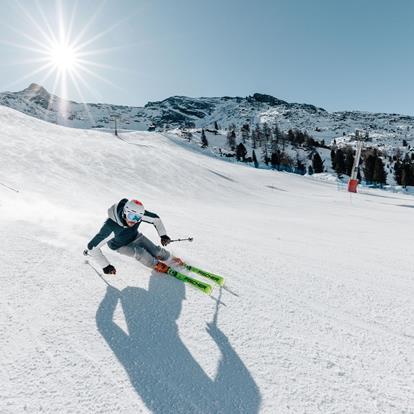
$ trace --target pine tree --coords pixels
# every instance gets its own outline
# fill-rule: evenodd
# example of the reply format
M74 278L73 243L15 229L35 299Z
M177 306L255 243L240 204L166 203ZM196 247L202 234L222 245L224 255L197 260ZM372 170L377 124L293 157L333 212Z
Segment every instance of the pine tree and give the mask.
M255 136L256 140L254 149L255 148L258 146L261 147L264 140L264 135L262 130L260 126L260 124L256 124L255 131Z
M375 152L373 153L368 155L364 163L364 168L363 168L365 180L369 183L375 182L374 181L374 173L376 158L376 154Z
M405 188L410 184L411 176L410 169L410 165L407 163L403 163L402 170L401 181L401 185Z
M354 162L354 157L352 148L347 148L347 150L345 154L345 171L346 175L351 176Z
M272 154L277 151L278 151L279 147L278 149L278 145L276 139L273 139L271 143L271 152Z
M255 168L258 168L259 165L257 159L255 151L253 149L252 156L252 157Z
M228 132L227 137L227 141L229 148L233 151L235 150L236 144L236 134L234 130L232 130Z
M292 143L292 144L295 143L295 132L291 129L289 129L287 135L287 137L288 141Z
M271 163L272 169L278 169L278 168L280 164L280 155L279 151L274 150L276 151L272 152L271 159Z
M263 125L263 138L265 145L270 142L272 137L272 133L270 128L266 121Z
M402 174L401 183L404 187L412 185L414 185L414 176L413 165L407 153L402 164Z
M295 173L301 174L302 175L306 174L306 168L302 161L297 156L296 165L296 169Z
M378 155L375 159L374 172L373 177L373 181L382 185L382 184L386 184L386 179L387 175L385 171L384 165L382 160Z
M254 129L252 130L251 131L250 138L251 142L251 146L254 150L256 147L256 133Z
M249 124L244 124L241 129L241 135L243 144L244 144L248 141L250 133L250 128Z
M280 169L287 171L291 171L294 165L294 160L285 152L281 152L280 155Z
M309 134L306 130L302 135L303 137L303 144L312 149L312 148L320 146L319 142L317 141L311 136Z
M335 169L338 176L339 177L346 173L345 168L345 160L343 152L340 148L336 151L335 158Z
M281 138L282 144L282 152L286 151L285 150L286 143L287 137L286 133L282 132L281 135L280 140Z
M312 160L312 164L313 172L316 173L321 173L324 171L324 167L323 162L318 152L315 151L315 153Z
M270 160L270 159L268 155L267 144L265 143L262 149L262 161L267 165L269 164Z
M236 156L237 160L242 160L244 163L247 152L246 148L243 143L239 143L236 148Z
M278 124L275 124L273 131L273 134L274 138L278 144L280 142L282 134L278 126Z
M332 167L335 171L336 169L336 153L334 149L331 150L331 155Z
M202 143L201 147L203 148L205 148L209 145L208 142L204 129L202 129L201 138L201 145Z
M402 185L402 164L398 158L394 165L394 178L398 185Z

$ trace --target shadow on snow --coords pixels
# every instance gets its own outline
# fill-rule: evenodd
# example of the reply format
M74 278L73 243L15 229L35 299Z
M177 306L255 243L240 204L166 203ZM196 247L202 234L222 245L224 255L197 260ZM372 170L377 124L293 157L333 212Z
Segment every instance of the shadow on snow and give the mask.
M176 321L180 314L185 292L184 284L168 278L152 275L150 281L148 290L129 286L121 291L109 285L105 295L97 310L96 319L98 329L126 371L134 388L149 409L155 413L258 413L261 399L259 390L248 370L232 347L227 338L217 326L218 304L213 323L207 324L207 330L221 352L221 357L215 378L212 380L203 370L179 337ZM113 320L114 311L119 301L121 304L129 334L125 333ZM203 317L201 312L193 317Z

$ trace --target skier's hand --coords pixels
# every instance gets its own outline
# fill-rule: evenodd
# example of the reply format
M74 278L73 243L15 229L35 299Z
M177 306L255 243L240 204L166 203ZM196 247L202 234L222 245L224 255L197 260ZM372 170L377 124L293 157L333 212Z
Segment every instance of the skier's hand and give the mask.
M104 268L103 269L104 274L111 274L115 275L116 274L116 270L115 267L110 264Z
M88 256L89 254L89 250L87 249L86 248L83 252L84 257L85 256Z
M170 242L171 240L169 236L165 235L164 235L162 236L161 237L161 243L163 246L167 246Z

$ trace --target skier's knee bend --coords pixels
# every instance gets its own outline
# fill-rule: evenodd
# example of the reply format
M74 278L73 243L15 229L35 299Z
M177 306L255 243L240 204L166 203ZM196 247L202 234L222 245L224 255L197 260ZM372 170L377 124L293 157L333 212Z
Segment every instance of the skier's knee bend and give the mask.
M152 256L148 251L142 248L136 248L134 258L146 266L150 268L153 268L158 261L158 259L157 258Z
M160 246L157 252L157 256L156 254L157 259L164 261L169 260L172 256L170 252L165 249L161 247Z

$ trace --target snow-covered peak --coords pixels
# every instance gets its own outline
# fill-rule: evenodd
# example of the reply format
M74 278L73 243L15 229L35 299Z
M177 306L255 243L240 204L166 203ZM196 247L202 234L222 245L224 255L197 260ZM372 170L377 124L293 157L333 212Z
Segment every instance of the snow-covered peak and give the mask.
M0 103L27 114L51 122L77 128L111 128L113 124L112 115L119 115L118 127L127 130L146 130L155 126L159 130L185 126L208 128L218 123L222 129L233 125L239 128L244 124L267 123L271 125L277 124L281 130L296 129L306 131L317 140L331 141L335 138L353 133L357 130L367 131L370 135L377 134L386 140L391 137L399 141L411 139L414 117L396 114L375 113L354 111L330 112L310 104L290 103L266 94L258 93L245 97L203 97L195 98L183 96L172 96L161 101L149 102L143 107L124 106L96 103L79 103L65 100L51 94L40 85L33 83L21 92L5 92L0 94Z
M37 94L45 96L50 96L49 92L43 87L35 83L31 83L27 88L20 92L23 94Z

